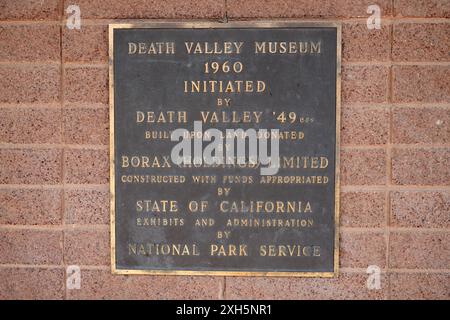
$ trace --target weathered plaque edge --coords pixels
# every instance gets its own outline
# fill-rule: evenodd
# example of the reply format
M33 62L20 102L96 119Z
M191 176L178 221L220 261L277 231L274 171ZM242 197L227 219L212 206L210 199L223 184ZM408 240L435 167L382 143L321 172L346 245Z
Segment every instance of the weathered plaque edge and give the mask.
M337 277L339 273L339 219L340 187L340 135L341 101L341 41L342 27L340 22L331 22L279 20L275 21L239 21L223 23L206 21L198 21L148 22L116 23L108 24L109 56L108 64L109 74L109 111L110 127L109 131L110 143L109 147L110 177L110 235L111 273L118 275L173 275L196 276L255 276L278 277L317 277L328 278ZM115 156L114 135L114 62L113 39L115 29L146 28L155 28L203 29L208 28L214 29L237 28L288 28L291 27L327 27L336 28L337 35L336 40L336 112L335 183L335 211L334 272L295 272L273 271L269 272L247 271L242 272L236 271L207 271L185 270L154 270L132 269L117 269L115 255Z

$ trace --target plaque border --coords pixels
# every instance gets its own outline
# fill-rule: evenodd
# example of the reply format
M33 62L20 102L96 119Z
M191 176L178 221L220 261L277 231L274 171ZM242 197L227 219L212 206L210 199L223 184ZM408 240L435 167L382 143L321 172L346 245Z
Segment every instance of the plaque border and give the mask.
M198 20L183 21L177 20L169 21L155 21L150 22L142 21L135 21L120 23L108 23L109 57L108 63L109 75L109 114L110 122L109 137L110 141L109 145L110 183L110 236L111 270L112 274L121 275L167 275L190 276L242 276L287 277L306 277L329 278L338 277L339 271L339 231L340 187L340 132L341 110L341 78L342 26L341 22L329 22L300 20L282 20L234 21L222 22ZM181 29L210 29L245 28L294 28L297 27L327 27L336 28L337 35L336 44L336 126L335 169L335 219L334 266L334 272L301 272L271 271L267 272L255 271L236 271L216 270L212 271L196 270L167 270L117 269L115 255L115 160L114 155L115 151L114 140L114 62L113 39L115 29L145 28L158 29L166 28Z

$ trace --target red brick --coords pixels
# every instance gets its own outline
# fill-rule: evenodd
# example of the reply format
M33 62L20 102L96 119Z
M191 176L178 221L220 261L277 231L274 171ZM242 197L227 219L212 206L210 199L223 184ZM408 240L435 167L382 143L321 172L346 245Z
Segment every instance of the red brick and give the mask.
M294 300L329 299L383 299L386 297L387 285L384 274L381 275L381 290L368 290L366 283L368 274L350 273L342 273L336 278L281 278L261 277L257 278L239 277L226 277L226 299L249 299L264 300L268 299L279 300L283 299L287 300L296 299Z
M42 108L0 108L0 143L59 143L61 140L61 110L56 108Z
M376 265L380 267L384 267L386 263L386 243L384 234L382 232L362 231L346 231L341 233L340 242L340 263L342 267L362 268L366 268L371 265Z
M450 209L450 192L426 191L421 192L409 191L402 192L391 192L391 225L401 227L441 228L450 228L450 221L449 217Z
M109 191L85 190L69 190L65 192L65 220L66 224L109 224Z
M450 273L393 273L389 275L390 287L390 299L398 299L402 300L409 299L417 300L421 299L430 300L450 300Z
M376 149L374 150L341 150L341 185L380 185L386 183L386 156L385 151Z
M264 1L252 0L240 1L242 0L227 0L227 15L231 18L300 18L347 17L367 17L367 8L371 3L361 0L335 0L331 1L327 0L310 1L306 0L268 0ZM377 1L383 15L389 15L391 11L390 1L386 0Z
M61 201L62 199L60 190L51 190L19 189L10 190L8 189L1 190L0 188L0 201L1 205L0 214L0 224L27 225L55 225L60 224L62 220L61 207Z
M109 232L108 228L104 228L104 230L84 230L72 229L65 232L65 263L73 265L110 265L110 247Z
M0 163L3 163L0 167L0 184L55 184L61 182L61 150L55 149L0 149Z
M108 117L109 113L107 108L69 108L64 110L64 142L70 144L98 144L107 145L109 142L109 119Z
M65 150L64 157L66 172L65 181L66 183L81 184L87 183L88 184L103 184L109 182L109 159L107 150L101 150L69 149Z
M441 149L393 149L392 164L392 180L395 184L406 185L410 184L417 185L450 185L450 150L443 148Z
M393 47L392 56L394 61L450 61L450 55L448 49L450 45L450 25L447 23L426 23L422 24L414 23L403 23L401 24L394 24L393 28Z
M342 71L342 99L344 103L367 102L375 103L386 102L387 100L388 84L388 68L383 66L343 66Z
M124 275L112 275L110 271L96 270L81 270L81 290L68 290L68 299L137 299L141 300L146 299L185 299L189 300L202 299L219 299L221 277L153 276L132 275L128 276Z
M108 81L108 72L107 68L99 67L80 67L76 68L65 68L64 89L64 98L66 102L86 102L101 103L108 104L108 94L109 90Z
M26 1L10 0L4 0L0 2L0 20L27 20L25 19L34 20L56 20L60 17L59 0L30 0Z
M24 268L0 268L0 299L5 300L14 300L23 299L27 300L46 299L64 299L64 285L65 281L64 276L64 270L62 269Z
M342 55L343 61L385 61L389 60L390 50L389 27L388 25L382 25L381 29L368 30L366 23L353 23L344 23L342 26Z
M62 49L63 59L66 62L108 62L108 29L106 25L83 25L81 29L75 29L71 30L67 28L63 29Z
M385 215L386 211L385 204L385 192L359 192L342 192L340 202L340 224L344 227L381 227L386 223Z
M390 253L389 266L392 268L413 268L424 269L428 268L433 269L448 269L450 262L450 232L392 232L390 236Z
M136 0L78 0L77 3L80 7L82 12L82 16L86 18L132 19L138 19L161 18L167 19L180 18L219 18L225 15L224 1L216 0L178 0L156 1L147 2ZM65 7L73 2L66 0Z
M20 26L13 25L9 26L0 26L0 61L60 61L60 27L57 25L18 25Z
M59 101L60 79L60 67L57 65L49 65L47 66L0 66L0 102L10 103L31 102L40 102L47 103Z
M394 102L450 102L450 67L446 66L393 66L393 98Z
M5 264L62 264L62 231L28 230L0 230L0 263Z
M361 108L345 108L342 110L341 127L341 142L344 146L346 144L363 145L379 145L386 144L389 139L389 108L381 107L363 107Z
M412 17L450 17L450 2L443 0L429 0L425 1L421 0L397 0L394 2L395 8L395 14L399 16Z
M397 107L393 109L392 126L393 142L406 144L413 143L450 143L450 109L442 108L397 108Z

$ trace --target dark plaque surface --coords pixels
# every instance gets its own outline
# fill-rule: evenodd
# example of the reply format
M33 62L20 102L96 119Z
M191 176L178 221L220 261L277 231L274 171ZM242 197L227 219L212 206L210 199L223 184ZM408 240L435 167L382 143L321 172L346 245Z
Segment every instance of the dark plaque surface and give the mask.
M171 23L151 25L110 25L111 137L111 203L112 265L114 273L332 276L337 273L338 159L336 151L338 147L340 76L340 27L328 24L306 26L292 23L186 24ZM213 127L225 136L228 129L253 129L258 135L265 130L279 143L279 156L271 146L272 155L279 159L279 167L275 174L263 174L262 169L268 166L258 162L211 164L205 162L176 164L172 152L181 139L172 142L171 135L178 129L186 129L185 142L192 146L192 155L205 151L210 142L205 132ZM198 137L198 123L202 134Z

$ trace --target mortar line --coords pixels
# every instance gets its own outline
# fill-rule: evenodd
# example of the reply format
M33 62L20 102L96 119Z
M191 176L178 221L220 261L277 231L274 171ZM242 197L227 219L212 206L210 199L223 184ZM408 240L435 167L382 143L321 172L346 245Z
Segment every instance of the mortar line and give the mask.
M95 69L93 68L102 69L106 69L109 67L108 62L104 61L106 62L64 62L64 66L66 69L85 68L90 68Z
M225 15L224 19L225 17L225 21L227 24L229 20L228 17L228 0L224 0L225 11Z
M48 264L30 264L10 263L2 263L1 265L0 263L0 268L30 268L49 269L64 269L64 266L62 265Z
M386 190L386 215L385 219L386 227L386 258L385 262L387 274L387 299L391 299L391 292L390 259L390 234L391 230L390 227L391 205L391 191L390 191L392 180L392 152L393 130L393 108L391 104L389 107L389 133L387 147L387 155L386 153L387 160L386 164L387 174L387 182L388 190ZM389 67L388 82L388 101L390 105L393 100L393 65L391 64ZM389 26L389 41L390 45L389 56L389 61L392 63L393 55L394 27L393 24ZM395 0L392 0L392 11L394 14L395 6Z
M68 149L91 150L108 150L108 145L77 144L55 143L36 143L28 144L22 143L24 144L18 143L0 143L0 149L62 149L66 148ZM65 109L62 105L61 110Z
M34 61L20 60L16 60L12 61L0 61L0 66L5 67L17 68L36 67L55 66L59 66L61 62L60 61L50 60L38 60Z
M419 61L415 60L409 61L382 61L372 60L350 61L342 60L342 67L362 66L360 67L383 66L387 67L392 66L430 66L428 67L450 66L450 61ZM17 68L54 66L58 66L62 61L46 60L38 60L34 61L20 60L11 61L5 60L7 61L0 61L0 66L6 67ZM64 62L64 67L68 69L81 68L96 68L101 69L108 68L108 61L98 62L82 62L78 61L76 62Z
M370 103L353 102L343 103L343 108L375 108L379 107L379 108L392 106L402 108L450 108L450 103L440 102L433 103L427 102L396 102L388 103L390 102Z
M61 67L60 72L60 92L61 114L61 141L62 145L61 156L61 181L62 185L61 200L62 221L61 219L63 238L62 249L62 253L64 268L64 300L67 300L68 295L67 280L67 273L66 253L65 249L66 241L65 211L66 207L65 200L65 150L64 143L65 145L64 128L64 118L65 114L64 109L64 78L65 74L64 67L63 51L64 13L65 13L64 6L64 0L60 0L59 4L61 12L60 21L60 63Z
M431 233L445 233L450 231L450 228L424 227L390 227L390 231L393 232L420 233L426 232ZM360 232L369 233L384 232L386 227L351 227L345 226L347 227L341 227L341 232Z
M410 269L402 268L391 268L388 273L422 273L420 274L427 273L433 273L437 274L442 273L450 273L450 269L440 269L418 268L414 268ZM344 267L339 270L345 273L366 273L366 269L364 268L352 267ZM382 270L381 273L383 274L387 274L387 272Z
M112 23L142 23L165 22L217 22L217 18L211 17L207 18L194 18L196 19L179 18L161 19L163 18L153 19L135 19L131 18L127 19L99 18L83 18L83 25L102 26ZM267 17L261 18L245 17L241 18L233 17L229 17L227 11L227 17L229 22L248 21L265 21L269 20L280 21L321 22L361 23L365 23L367 21L367 17L353 17L307 18L303 17L285 18L279 18ZM450 23L450 19L445 17L411 17L413 16L398 17L390 15L386 15L381 17L387 25L393 24L412 23L420 24L443 23ZM0 20L0 26L31 25L53 25L64 24L64 22L59 19L55 20L24 20Z
M439 192L450 192L450 186L440 185L436 185L432 186L428 185L393 185L389 186L377 185L345 185L341 187L341 191L348 192L363 192L382 191L386 190L390 191L407 192L407 191L412 192L430 192L434 191Z
M341 191L346 192L378 192L387 190L401 192L450 192L450 186L440 185L393 185L389 186L381 185L341 185ZM0 184L0 190L15 190L19 189L36 190L62 190L63 186L60 182L60 184ZM108 184L82 184L66 183L64 186L66 190L81 190L104 191L108 191Z
M51 103L37 103L39 104L31 103L16 103L18 104L12 103L7 104L3 103L0 103L0 109L30 109L51 110L55 110L61 106L58 102L57 104ZM68 103L64 103L64 106L69 109L84 110L88 109L91 110L104 110L108 108L107 104L97 103L87 104L82 102L76 103L78 102L70 102Z
M64 265L44 264L22 264L6 263L4 264L0 264L0 268L30 268L49 269L65 269ZM82 269L89 270L110 270L110 267L106 265L80 265L78 266Z
M383 66L387 67L396 66L431 66L429 67L438 66L450 66L450 61L396 61L390 60L392 61L345 61L341 64L345 67L360 66L364 67L365 66Z
M442 102L391 102L393 103L385 102L374 103L366 102L368 103L360 102L347 102L342 105L343 108L386 108L392 105L392 106L400 108L441 108L445 109L450 108L450 103ZM44 109L59 108L60 104L59 102L55 103L28 102L8 103L2 102L0 104L0 108L13 108L15 109L20 108L29 109L40 108ZM75 109L102 109L109 108L108 104L104 103L70 102L64 102L64 106L68 108Z
M60 184L48 185L32 184L0 184L0 190L15 190L19 189L34 190L62 190L64 185ZM107 184L65 184L65 190L76 190L97 191L108 191L109 185Z
M226 295L227 292L226 287L227 277L224 277L223 286L223 292L222 294L223 300L227 300Z
M0 224L0 230L5 231L21 231L25 230L34 231L46 231L50 232L63 231L100 231L108 229L109 224L75 224L55 225L20 225L4 224Z
M388 146L392 148L393 146L397 149L446 149L450 148L450 143L425 143L421 142L423 143L402 144L388 143L376 145L367 145L361 144L363 145L353 144L346 144L342 145L342 150L354 150L352 149L361 150L382 150ZM391 111L391 108L388 109Z
M405 268L391 268L390 271L392 273L407 273L412 274L417 273L422 274L426 273L439 274L450 274L450 269L443 269L421 268L413 268L409 269ZM34 264L12 263L0 263L0 268L28 268L51 269L62 269L65 267L63 265L53 264ZM105 265L84 265L79 265L82 270L102 270L109 271L111 266ZM350 267L343 267L339 269L344 273L359 273L366 274L366 268ZM382 270L382 274L386 274L386 271Z
M0 230L7 231L21 231L25 230L44 231L52 232L53 231L102 231L108 229L109 225L107 224L81 224L77 223L71 224L67 224L63 225L53 225L41 224L37 225L25 224L0 224ZM443 228L431 227L390 227L391 232L404 233L414 233L418 234L423 233L446 233L450 232L450 227ZM385 229L384 227L356 227L347 226L339 228L341 233L383 233Z
M0 143L0 149L60 149L65 148L69 149L90 150L108 150L109 146L105 144L86 144L48 143ZM391 143L391 147L394 147L398 149L446 149L450 148L450 143L428 143L420 142L422 143L401 144L397 144ZM388 143L383 144L343 144L341 149L345 151L346 150L385 150Z
M389 186L379 185L341 185L341 191L346 192L378 192L387 190L401 192L450 192L450 186L440 185L431 186L429 185L393 185ZM63 186L62 184L0 184L0 190L15 190L19 189L34 190L62 190ZM78 190L107 191L108 187L108 184L77 184L65 183L65 190Z

